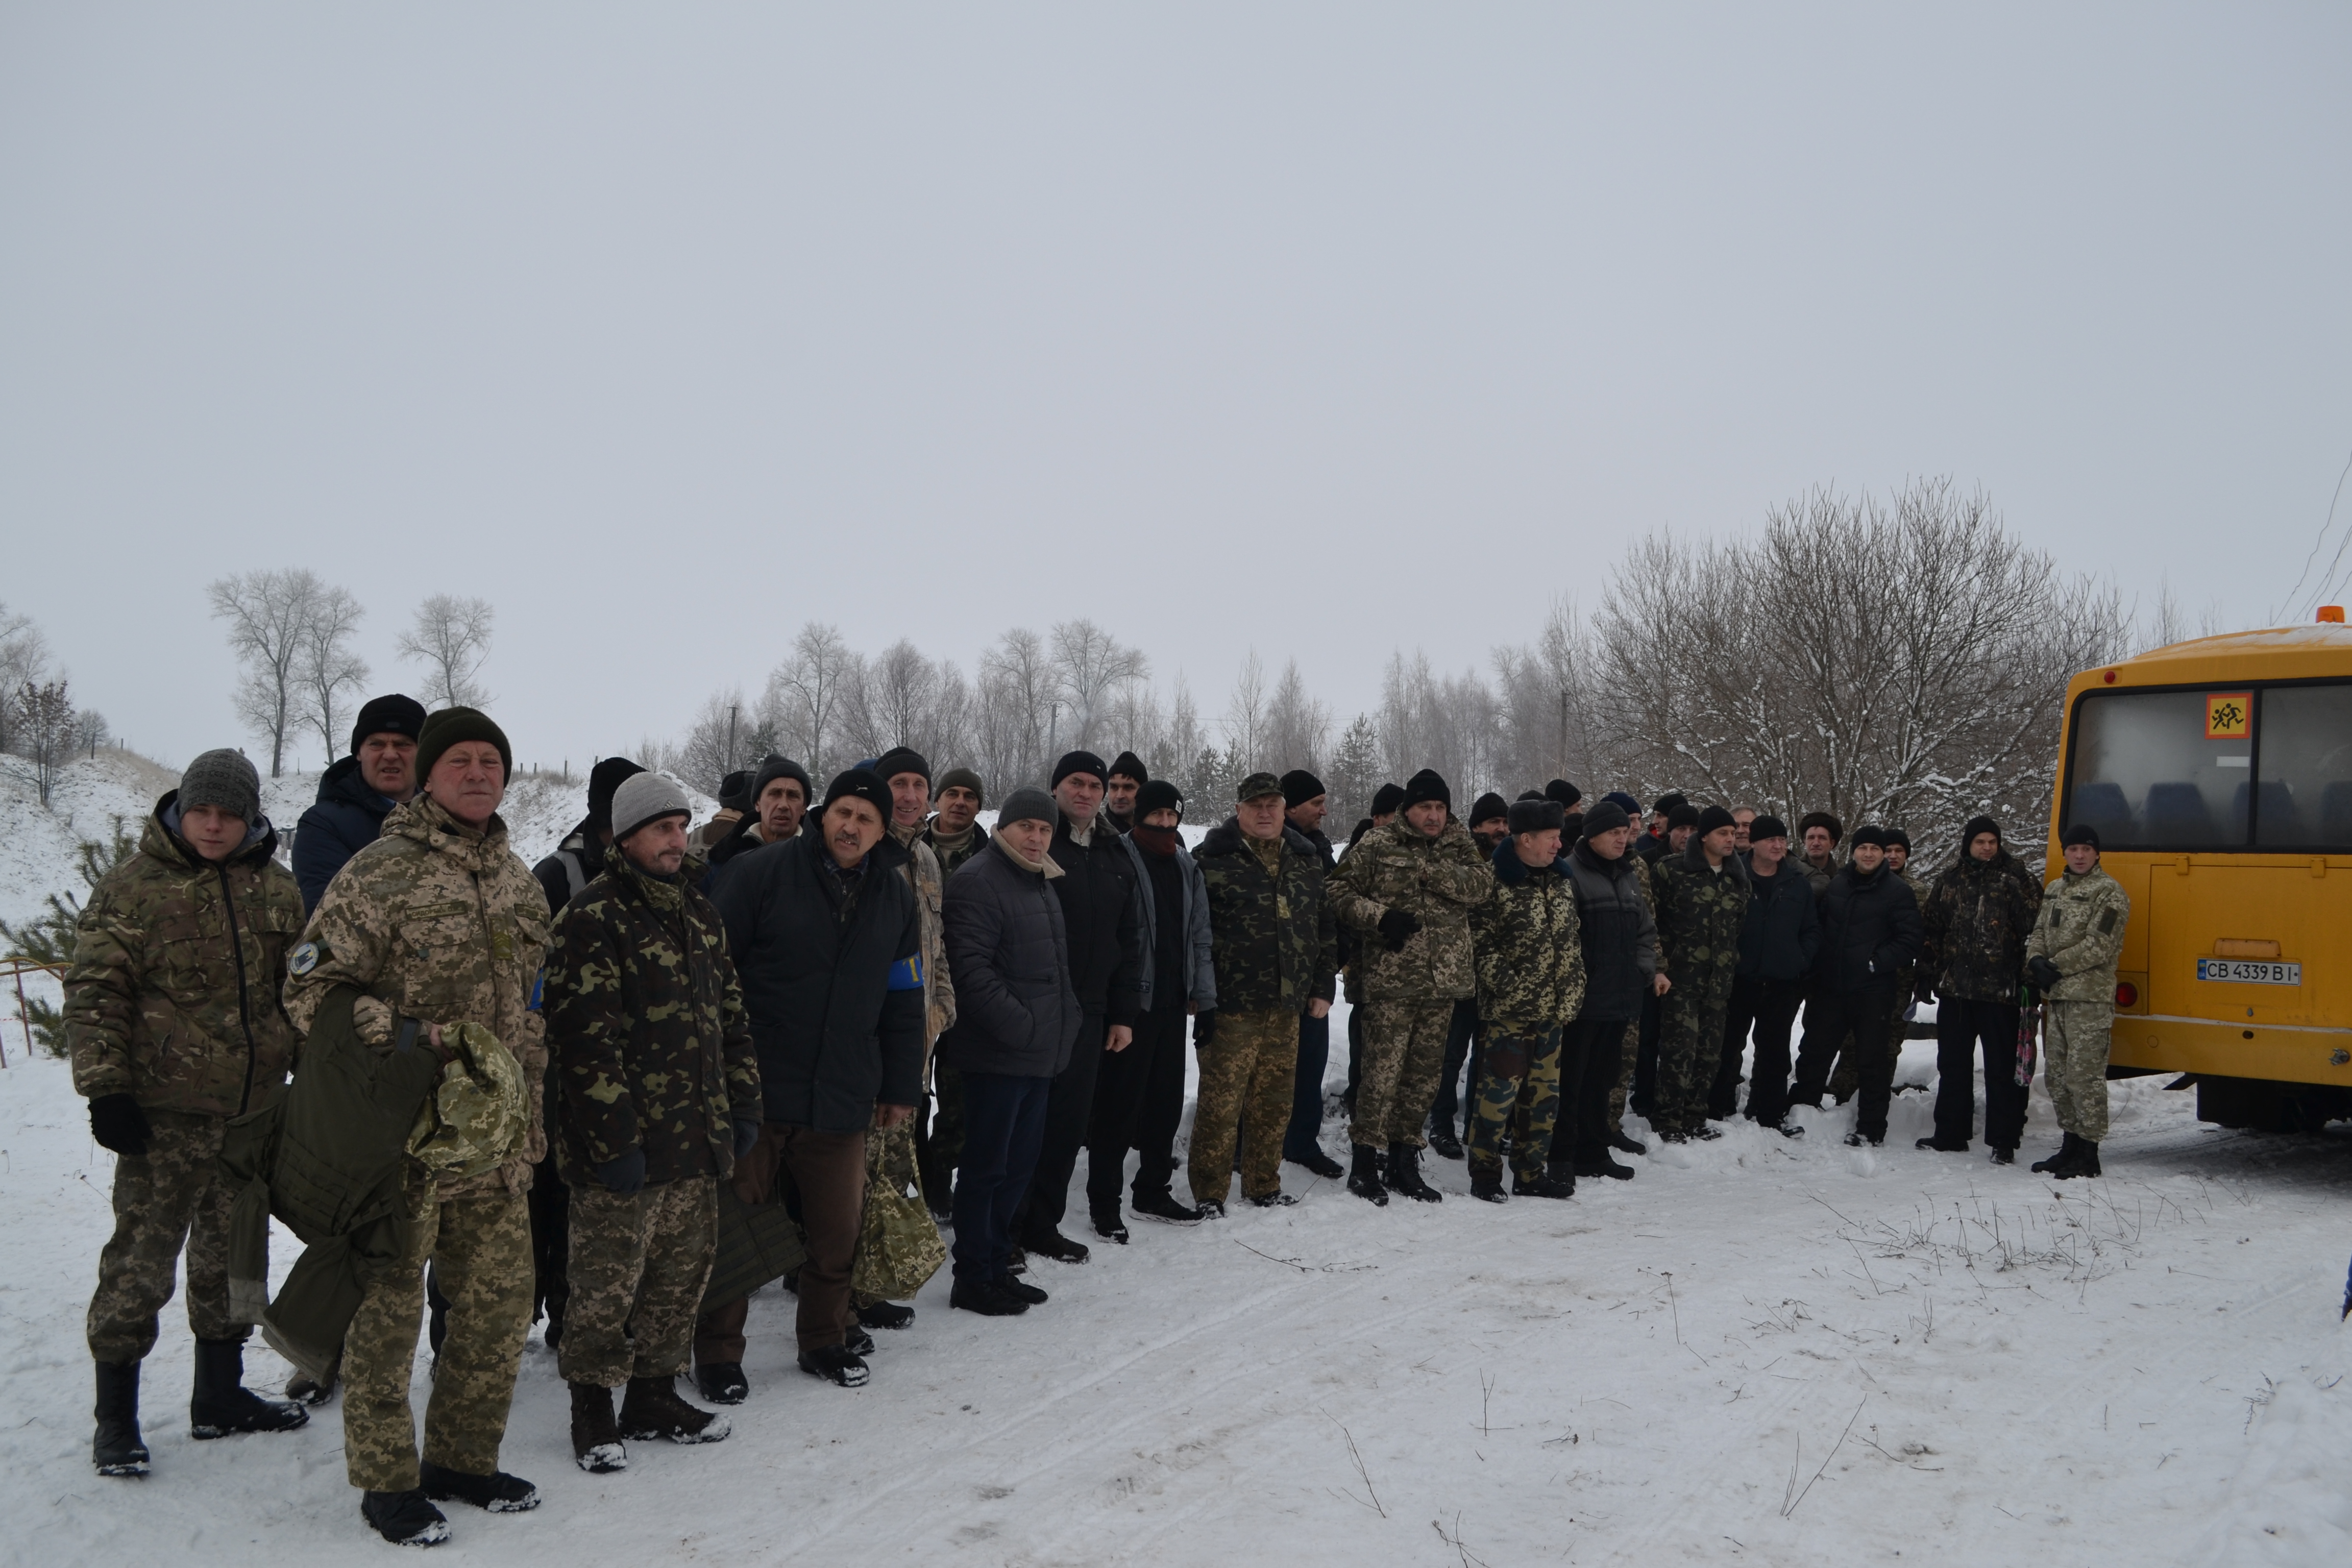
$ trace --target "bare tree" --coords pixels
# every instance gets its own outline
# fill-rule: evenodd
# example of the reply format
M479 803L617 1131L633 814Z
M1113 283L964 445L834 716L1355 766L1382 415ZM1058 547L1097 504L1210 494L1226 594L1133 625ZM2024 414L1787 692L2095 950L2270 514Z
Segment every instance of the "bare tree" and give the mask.
M772 721L785 750L798 758L820 781L831 771L845 741L841 732L846 702L862 670L862 661L833 626L810 622L796 635L790 655L771 672L761 702L762 717Z
M270 743L270 776L281 776L290 742L303 717L302 664L318 604L332 591L309 569L257 569L222 579L208 587L215 617L227 622L229 645L245 668L236 701L240 719Z
M1007 630L982 658L972 736L983 775L999 794L1025 782L1042 784L1048 771L1047 750L1058 738L1061 697L1057 677L1043 638L1024 627Z
M965 696L961 681L950 665L936 664L904 638L865 661L845 706L845 731L853 749L863 755L877 756L894 746L906 745L924 753L936 767L947 765L940 760L961 745L961 710Z
M47 679L50 658L45 637L30 616L11 610L0 603L0 752L17 750L16 731L22 691L28 683L37 685Z
M1288 660L1266 706L1259 756L1263 765L1281 772L1301 767L1313 772L1322 765L1332 723L1329 707L1310 695L1295 658Z
M402 633L396 645L401 657L421 663L427 671L423 698L427 707L486 707L492 699L477 677L491 646L495 611L488 600L436 593L418 605L411 629Z
M322 586L313 603L299 652L298 677L306 704L305 722L318 733L330 767L348 743L344 731L352 709L348 699L365 686L370 667L349 647L365 610L345 588Z
M1149 662L1139 651L1124 646L1088 618L1060 623L1054 629L1051 641L1052 664L1059 696L1065 704L1056 743L1066 750L1094 747L1099 739L1097 731L1114 693L1123 686L1148 677Z
M1757 541L1695 549L1659 535L1642 542L1619 569L1596 626L1602 667L1598 695L1643 788L1675 786L1718 802L1745 799L1790 815L1814 808L1910 829L1927 866L1949 858L1960 823L1980 810L2018 826L2023 842L2046 815L2059 704L2069 675L2120 653L2129 627L2113 590L2060 577L2052 561L2006 535L1984 495L1958 495L1947 479L1916 481L1884 502L1821 489L1773 510Z
M78 711L73 747L93 760L97 750L110 742L110 733L108 722L101 713L92 709L83 709Z
M1267 700L1263 662L1254 647L1249 649L1237 674L1222 723L1227 757L1240 763L1243 774L1260 766L1266 735Z
M1382 700L1377 719L1383 764L1393 778L1402 781L1423 767L1434 768L1447 782L1458 805L1465 808L1475 793L1503 784L1497 767L1502 713L1492 688L1473 669L1453 677L1438 676L1425 654L1417 650L1410 660L1401 654L1393 656L1384 676Z
M65 679L56 679L37 685L26 681L18 693L19 731L18 752L32 766L39 804L48 807L58 771L69 759L75 748L77 717Z

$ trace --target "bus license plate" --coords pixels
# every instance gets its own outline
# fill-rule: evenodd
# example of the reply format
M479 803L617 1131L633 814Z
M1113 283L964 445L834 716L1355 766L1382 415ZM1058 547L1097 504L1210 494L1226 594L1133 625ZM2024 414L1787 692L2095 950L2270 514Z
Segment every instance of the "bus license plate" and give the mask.
M2197 978L2200 981L2299 986L2302 983L2300 963L2257 961L2211 958L2197 960Z

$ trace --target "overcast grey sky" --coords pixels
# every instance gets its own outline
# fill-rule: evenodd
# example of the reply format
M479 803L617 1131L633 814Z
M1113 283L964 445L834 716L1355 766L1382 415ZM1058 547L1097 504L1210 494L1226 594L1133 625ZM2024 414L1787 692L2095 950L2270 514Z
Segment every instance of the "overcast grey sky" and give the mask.
M1245 647L1300 666L1343 716L1372 702L1390 649L1417 644L1452 668L1533 634L1555 594L1592 603L1621 540L1650 529L1727 535L1815 481L1878 490L1933 472L1989 489L2014 528L2068 564L2259 622L2300 566L2352 444L2352 10L2341 5L1785 7L205 5L0 5L0 598L37 614L83 695L139 745L173 762L233 735L232 668L203 586L231 569L305 564L361 595L376 689L418 682L391 645L418 599L438 590L489 596L502 617L487 679L523 763L611 752L678 729L709 689L759 684L803 620L829 619L868 652L902 635L964 664L1007 626L1093 616L1219 710Z

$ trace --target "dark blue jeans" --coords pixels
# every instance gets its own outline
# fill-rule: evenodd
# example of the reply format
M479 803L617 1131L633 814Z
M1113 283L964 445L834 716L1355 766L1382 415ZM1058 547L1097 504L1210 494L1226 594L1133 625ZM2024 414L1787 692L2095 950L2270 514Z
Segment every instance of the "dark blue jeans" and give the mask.
M1042 1146L1052 1078L982 1073L962 1074L965 1108L963 1148L953 1194L953 1273L958 1279L995 1280L1006 1276L1013 1243L1013 1218L1027 1191Z
M1284 1157L1289 1160L1302 1160L1319 1151L1319 1133L1323 1114L1323 1082L1328 1066L1329 1045L1329 1018L1309 1016L1302 1012L1299 1028L1299 1042L1293 1110L1285 1138Z

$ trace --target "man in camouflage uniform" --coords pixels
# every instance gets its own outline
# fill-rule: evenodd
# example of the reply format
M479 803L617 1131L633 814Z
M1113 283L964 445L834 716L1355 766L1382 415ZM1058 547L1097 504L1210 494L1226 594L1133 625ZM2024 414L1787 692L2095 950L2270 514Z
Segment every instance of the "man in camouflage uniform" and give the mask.
M2058 1153L2032 1169L2062 1178L2101 1175L2098 1146L2108 1127L2106 1070L2115 1011L2116 972L2130 914L2130 897L2100 866L2100 837L2091 826L2077 823L2063 834L2064 873L2046 889L2026 950L2028 979L2042 993L2044 1077L2064 1139Z
M890 790L894 809L887 827L890 837L908 850L908 860L899 869L917 898L925 989L924 1080L928 1100L935 1042L955 1020L955 1000L945 950L941 912L945 870L927 835L931 789L929 763L919 752L904 746L887 751L873 767ZM926 1121L927 1106L919 1106L914 1116L890 1128L874 1131L866 1142L869 1183L889 1186L900 1193L921 1186L918 1126ZM852 1308L864 1329L905 1329L914 1321L914 1309L864 1291L852 1291Z
M918 1153L925 1200L935 1219L945 1221L950 1213L953 1173L962 1151L964 1113L961 1080L956 1070L935 1059L931 1068L932 1114L916 1116ZM976 816L983 805L984 789L977 772L957 767L940 775L936 793L937 808L921 837L937 857L942 883L989 843L989 832L977 825Z
M1475 993L1468 911L1492 894L1493 876L1466 829L1450 813L1450 788L1433 770L1423 769L1407 782L1398 818L1366 834L1339 864L1331 883L1336 918L1362 935L1364 1051L1350 1132L1353 1150L1349 1190L1384 1205L1386 1187L1429 1203L1442 1196L1419 1175L1418 1164L1454 1002ZM1379 1155L1384 1144L1389 1158L1383 1173Z
M480 711L455 707L429 715L418 744L422 793L387 816L381 838L360 852L331 884L291 959L287 1011L305 1029L334 986L358 989L352 1021L360 1039L385 1052L424 1047L445 1052L443 1032L469 1022L489 1031L513 1056L527 1079L530 1121L523 1142L501 1165L478 1177L436 1178L413 1160L407 1175L408 1243L400 1259L371 1281L347 1333L343 1359L346 1467L369 1523L390 1541L419 1543L446 1537L446 1523L428 1498L458 1499L499 1512L536 1507L536 1489L496 1468L520 1353L530 1323L533 1277L527 1196L533 1167L543 1155L544 1023L533 1005L549 935L548 902L497 814L512 762L505 734ZM428 1259L450 1300L447 1336L436 1365L420 1465L409 1394Z
M558 1105L557 1154L571 1199L570 1303L558 1368L570 1387L574 1459L590 1472L625 1468L625 1437L706 1443L726 1437L729 1425L679 1399L674 1379L687 1369L697 1313L716 1249L717 1186L757 1138L762 1121L757 1060L719 914L698 888L703 864L687 859L685 792L661 773L640 773L618 786L610 807L616 853L557 921L543 992ZM616 1426L611 1389L628 1389Z
M1999 825L1990 816L1979 816L1964 826L1961 858L1937 879L1923 905L1924 946L1916 969L1915 1000L1936 1004L1938 1065L1935 1136L1918 1141L1920 1147L1957 1152L1968 1150L1974 1121L1976 1057L1982 1047L1985 1137L1996 1163L2011 1163L2024 1127L2028 1090L2016 1082L2015 1067L2025 943L2038 918L2042 890L2022 863L2003 847Z
M93 1138L118 1156L112 1195L116 1226L100 1254L100 1283L86 1317L98 1390L93 1460L101 1475L145 1474L149 1461L136 1419L140 1367L154 1344L184 1244L187 1256L189 1323L197 1342L191 1430L196 1438L300 1427L308 1418L300 1405L263 1400L243 1389L241 1354L257 1303L231 1303L227 1265L228 1225L236 1191L215 1168L229 1120L278 1097L300 1041L278 1003L285 962L303 919L299 884L272 859L278 837L260 813L257 773L241 753L222 749L199 755L146 822L138 852L99 882L79 919L63 1011L76 1089L89 1100Z
M1205 837L1193 858L1204 883L1212 940L1215 1007L1194 1017L1193 1034L1202 1066L1188 1169L1193 1199L1206 1215L1222 1215L1230 1188L1236 1133L1244 1134L1241 1166L1244 1196L1260 1207L1296 1202L1281 1191L1279 1168L1294 1097L1300 1017L1328 1015L1337 967L1335 916L1327 893L1321 854L1302 834L1286 825L1283 786L1271 772L1248 774L1236 788L1236 812Z
M1507 809L1509 836L1493 855L1496 891L1470 912L1483 1046L1468 1150L1473 1196L1503 1202L1499 1145L1507 1126L1512 1142L1513 1194L1564 1199L1574 1193L1572 1174L1556 1178L1545 1172L1559 1113L1562 1031L1578 1015L1586 991L1583 948L1573 886L1559 861L1565 810L1557 801L1541 798L1515 802Z
M1738 972L1739 938L1751 892L1746 868L1732 850L1738 830L1727 810L1714 805L1704 809L1683 848L1660 858L1654 867L1660 972L1670 977L1670 988L1663 998L1657 1091L1653 1123L1662 1139L1672 1143L1722 1136L1706 1119L1708 1096L1720 1061L1726 1016Z

